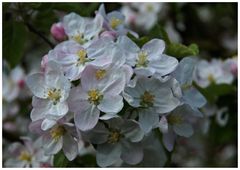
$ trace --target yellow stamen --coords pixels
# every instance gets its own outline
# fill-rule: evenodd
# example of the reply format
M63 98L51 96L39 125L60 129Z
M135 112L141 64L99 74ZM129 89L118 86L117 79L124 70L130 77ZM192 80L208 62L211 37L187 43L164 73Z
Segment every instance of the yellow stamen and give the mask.
M141 100L140 104L144 107L148 107L153 106L154 102L154 100L155 96L150 93L151 92L145 91L143 95L141 96Z
M80 34L74 36L71 38L77 42L82 45L88 41L85 39L84 40L84 36L81 32Z
M31 156L29 152L27 151L22 151L19 156L18 159L22 161L32 162L31 161Z
M136 67L147 67L147 64L150 62L147 60L147 56L148 57L146 52L142 51L140 53L139 51L137 62Z
M52 130L51 128L50 134L53 139L57 141L58 139L59 141L60 137L62 137L64 135L65 131L65 130L63 126L58 126L54 127Z
M77 54L79 58L78 59L78 63L82 65L83 65L88 61L87 56L87 54L86 50L82 49L78 51Z
M53 101L55 105L60 99L61 97L61 91L62 90L58 89L53 88L55 89L50 89L47 94L48 98L49 99Z
M209 74L208 77L209 82L211 82L211 83L215 81L214 76L211 74Z
M168 116L168 120L169 124L173 125L174 124L179 124L183 122L183 117L179 115L175 114L173 114L175 115L171 114Z
M121 24L122 24L123 21L117 18L115 18L113 17L110 22L110 26L114 29L115 29Z
M111 132L108 138L108 143L109 143L113 144L118 142L122 136L120 132L116 130L115 130Z
M95 76L97 80L99 80L105 77L106 73L106 70L102 69L100 69L96 71Z
M89 102L94 104L97 105L99 104L103 97L103 96L100 92L99 90L95 89L91 90L89 90L88 93L89 99L88 97Z
M148 4L146 7L146 8L148 12L152 12L153 10L153 5L152 4Z

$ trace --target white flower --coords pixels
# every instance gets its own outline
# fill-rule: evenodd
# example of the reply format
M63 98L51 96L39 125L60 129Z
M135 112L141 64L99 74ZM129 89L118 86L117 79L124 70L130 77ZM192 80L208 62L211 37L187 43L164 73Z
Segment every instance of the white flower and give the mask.
M64 76L60 69L61 68L58 64L53 61L49 61L45 72L43 73L37 73L30 75L27 79L27 84L30 89L34 95L32 102L33 108L31 112L31 117L32 121L35 121L41 119L45 119L46 122L52 122L51 120L56 120L61 118L68 113L68 105L66 101L68 97L71 85L71 84L68 79ZM53 125L50 123L50 125L44 126L41 127L45 130Z
M152 28L156 23L158 19L158 13L161 11L162 7L162 3L132 3L132 6L136 9L138 10L137 17L135 18L135 22L138 27L144 29L144 30L148 30Z
M131 5L135 8L139 10L139 12L144 13L152 13L156 14L161 11L161 10L163 6L163 4L161 3L132 3Z
M3 74L3 99L8 102L11 102L17 98L19 94L21 89L23 88L25 81L25 74L23 69L19 66L18 66L11 71L9 76L4 73Z
M195 80L198 85L204 88L208 86L212 83L219 84L231 84L233 80L233 75L229 72L223 69L223 62L220 60L213 59L213 60L209 62L204 60L202 60L197 64L195 74Z
M125 5L121 8L122 15L123 14L125 17L125 23L130 26L133 25L135 25L136 19L138 16L137 12L133 11L129 6Z
M63 26L66 33L69 38L74 40L85 47L87 47L94 38L97 37L101 30L102 30L103 20L102 16L97 14L95 18L93 20L91 19L85 18L80 16L73 12L63 17Z
M57 45L54 49L49 52L48 57L49 60L53 60L61 65L64 73L66 77L70 79L71 81L75 80L80 79L82 71L85 69L86 65L90 64L98 66L103 66L111 63L112 61L112 56L109 52L109 55L100 55L98 54L102 53L103 49L98 47L98 41L94 42L86 48L79 44L74 41L70 40L71 41L65 41Z
M134 67L134 70L137 75L148 76L153 76L151 75L158 77L164 76L174 71L176 68L178 64L178 60L176 58L163 54L164 48L165 50L165 42L159 39L153 39L143 45L141 49L132 41L127 37L125 36L120 36L118 40L119 43L126 52L126 63Z
M103 68L99 67L95 67L89 64L83 72L81 80L81 85L76 87L71 90L69 98L69 104L70 110L74 112L75 114L74 120L76 125L79 129L84 131L92 129L97 123L100 115L100 111L114 116L116 114L123 108L123 100L120 94L123 90L126 83L131 76L125 76L132 73L131 72L127 73L130 70L124 68L123 66L119 67L115 65L112 67Z
M238 73L238 60L237 56L232 57L234 58L229 58L223 62L223 66L224 70L225 70L233 74L233 76L237 77Z
M41 147L41 139L39 138L35 141L33 142L30 138L26 137L22 137L20 138L24 141L24 145L16 142L16 143L11 144L8 150L10 154L11 158L7 159L5 163L6 168L7 167L24 168L29 167L27 168L34 167L51 167L53 158L52 156L48 156L44 154L44 152Z
M171 79L164 83L163 83L156 79L152 78L143 77L139 77L133 81L136 81L130 85L131 86L126 87L123 94L124 98L132 107L137 108L137 112L139 117L140 128L141 127L145 133L148 133L158 121L159 114L166 113L171 111L177 107L181 103L178 97L175 96L172 89L174 85L174 81L171 80Z

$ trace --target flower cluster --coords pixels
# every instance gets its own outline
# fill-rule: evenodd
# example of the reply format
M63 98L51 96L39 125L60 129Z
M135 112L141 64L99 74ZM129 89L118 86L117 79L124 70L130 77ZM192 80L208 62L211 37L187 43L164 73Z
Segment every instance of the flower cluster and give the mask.
M136 26L141 28L145 30L148 30L152 28L156 23L158 19L158 14L163 8L164 4L160 3L130 3L128 4L124 3L122 8L121 9L122 13L126 16L126 20L125 21L127 25L136 27Z
M201 87L205 88L209 86L209 85L213 83L218 84L232 84L234 80L237 76L238 68L237 58L235 55L235 57L227 59L225 61L217 59L212 59L211 61L201 60L199 61L196 67L196 70L194 74L194 79L197 84Z
M193 57L186 57L179 62L175 57L165 54L165 42L160 39L152 39L141 47L128 37L128 33L138 37L136 33L128 29L124 23L125 18L123 14L117 11L106 13L103 5L101 5L94 18L85 18L73 13L66 15L60 23L53 25L51 32L55 39L62 42L44 56L41 63L42 71L28 76L26 83L33 94L31 115L32 123L29 128L41 135L44 152L48 157L62 151L71 162L78 154L81 141L89 142L95 147L98 166L104 167L113 165L119 160L130 165L137 165L144 159L148 159L144 155L146 151L146 144L151 145L146 139L153 131L158 130L163 134L163 144L171 152L177 136L190 137L194 131L191 125L191 117L201 117L202 113L198 110L207 103L205 98L192 84L196 61ZM152 6L153 10L157 6Z

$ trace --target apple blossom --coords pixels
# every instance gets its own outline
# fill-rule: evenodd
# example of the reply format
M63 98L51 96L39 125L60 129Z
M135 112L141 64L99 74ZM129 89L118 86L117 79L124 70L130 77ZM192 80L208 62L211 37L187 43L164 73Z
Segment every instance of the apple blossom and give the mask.
M128 164L133 165L139 163L143 158L143 153L142 146L140 142L144 136L139 127L136 121L132 120L124 120L120 118L112 118L105 122L105 124L99 122L91 131L84 132L83 135L87 137L93 144L97 144L96 150L97 150L96 156L97 162L99 166L104 167L109 166L115 163L119 158Z
M71 85L68 79L65 77L60 69L60 66L56 63L52 61L48 62L47 70L43 73L37 73L30 75L27 79L27 84L30 89L34 95L32 102L33 108L31 112L31 117L32 121L35 121L41 119L45 119L44 123L42 125L47 121L50 127L51 125L52 120L57 120L61 118L68 113L68 105L66 101L66 98L67 100ZM43 126L41 127L45 129L46 128L50 128L47 126Z

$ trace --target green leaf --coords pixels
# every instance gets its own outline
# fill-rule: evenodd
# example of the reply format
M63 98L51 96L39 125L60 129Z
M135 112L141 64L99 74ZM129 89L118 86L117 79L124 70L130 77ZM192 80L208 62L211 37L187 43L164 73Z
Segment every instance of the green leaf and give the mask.
M7 61L11 67L15 67L20 61L23 56L24 52L24 48L26 43L27 37L26 29L23 23L18 22L10 20L11 21L5 21L3 24L3 56Z
M55 155L54 156L54 160L53 161L54 167L67 167L69 161L68 160L65 156L62 150L60 152Z
M198 55L199 51L198 46L196 44L192 44L188 46L182 45L184 44L176 43L172 43L167 46L166 53L171 56L173 56L177 58L182 58L188 56L194 56Z
M164 40L167 45L169 45L171 42L166 31L165 31L163 27L158 24L152 28L149 33L149 36L152 38L159 38Z
M212 83L212 84L205 88L202 88L198 86L194 83L195 87L203 94L210 103L214 103L218 98L218 97L229 94L237 92L236 91L236 87L232 85L226 84L216 84Z

